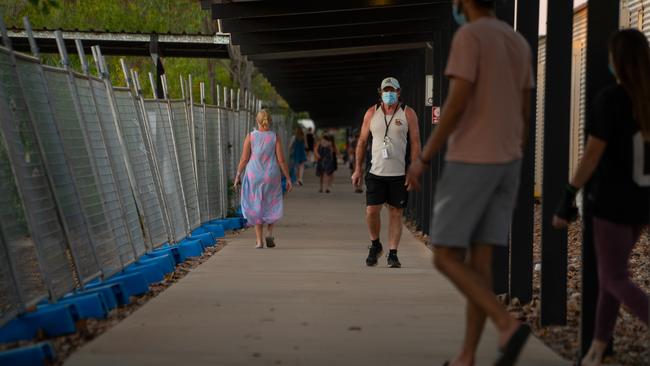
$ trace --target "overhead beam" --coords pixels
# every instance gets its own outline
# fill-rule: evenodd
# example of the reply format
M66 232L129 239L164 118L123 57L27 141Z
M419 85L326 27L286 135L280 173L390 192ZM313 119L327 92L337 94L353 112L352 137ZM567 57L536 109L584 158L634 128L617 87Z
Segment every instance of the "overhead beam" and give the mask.
M426 47L426 42L410 42L412 43L407 43L388 45L378 45L358 47L335 47L311 50L275 52L258 53L248 55L248 60L274 60L291 59L317 57L328 56L363 54L367 53L384 52L420 49Z
M247 33L234 33L232 36L232 43L239 45L261 45L298 42L315 41L339 40L355 38L372 37L407 36L413 34L429 34L437 28L431 24L437 24L435 21L427 20L408 21L398 20L388 23L384 23L345 25L338 26L333 28L329 27L325 27L302 29L298 32L294 30L266 31Z
M414 7L421 5L444 3L449 2L444 0L432 1L415 1L411 3L405 3L401 1L393 0L332 0L319 2L303 1L298 2L289 0L278 0L270 2L242 2L223 4L212 4L212 13L213 19L246 18L292 15L299 15L313 13L328 13L342 11L364 10L370 8L387 8Z
M335 48L356 48L372 46L384 46L388 45L403 46L405 42L416 43L422 43L430 41L433 37L433 31L429 34L421 33L382 37L380 36L338 40L312 41L267 45L242 45L241 50L243 54L252 56L260 54L293 52L294 53L304 53L307 51L319 51L326 55L325 50Z
M308 14L267 17L261 17L246 19L221 19L222 31L237 34L252 32L259 32L285 30L307 29L315 27L337 27L341 25L368 25L376 23L392 22L396 20L407 21L430 20L446 10L446 6L438 4L427 4L414 7L386 8L371 8L354 11L340 11L329 13L325 16L319 13Z

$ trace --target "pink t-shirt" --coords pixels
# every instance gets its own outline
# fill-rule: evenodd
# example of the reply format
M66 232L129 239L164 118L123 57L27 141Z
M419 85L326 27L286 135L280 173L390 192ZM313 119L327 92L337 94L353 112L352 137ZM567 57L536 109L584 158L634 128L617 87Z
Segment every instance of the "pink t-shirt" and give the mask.
M450 55L445 72L447 76L465 80L474 84L474 92L456 128L449 138L446 161L486 164L506 163L522 158L521 144L524 125L522 107L523 91L534 87L531 52L527 41L506 23L494 18L482 18L459 28L453 39Z

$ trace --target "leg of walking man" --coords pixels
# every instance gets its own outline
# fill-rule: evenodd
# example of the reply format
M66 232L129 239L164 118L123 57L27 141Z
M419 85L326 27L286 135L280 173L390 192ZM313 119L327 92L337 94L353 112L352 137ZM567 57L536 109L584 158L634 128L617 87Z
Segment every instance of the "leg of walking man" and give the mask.
M377 264L379 258L383 252L383 248L380 242L380 233L381 227L380 216L382 205L369 205L366 209L366 221L368 226L371 245L369 254L366 260L366 264L369 266L373 266Z
M462 250L448 247L436 246L435 251L434 262L435 267L451 281L479 311L472 315L479 315L482 310L494 323L500 334L499 339L499 345L504 346L519 326L520 322L515 319L510 315L502 304L498 302L490 286L480 272L466 264L462 255ZM487 260L483 257L476 257L484 263L481 265L487 265ZM477 324L468 325L468 327L473 327Z
M464 341L459 355L451 361L449 366L471 366L475 365L476 354L485 323L486 319L486 315L484 311L472 301L468 300L466 307L466 320ZM490 286L492 280L491 271L492 246L479 244L475 244L472 248L470 252L468 261L469 267L479 273L487 286Z
M389 245L388 266L392 268L400 268L401 264L397 256L397 251L401 237L402 231L402 221L403 209L391 206L389 206Z

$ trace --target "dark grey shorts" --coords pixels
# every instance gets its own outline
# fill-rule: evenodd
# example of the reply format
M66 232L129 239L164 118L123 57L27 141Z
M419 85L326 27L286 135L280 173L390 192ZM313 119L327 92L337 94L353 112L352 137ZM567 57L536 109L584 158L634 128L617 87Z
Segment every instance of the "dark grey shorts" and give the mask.
M435 197L432 224L431 243L436 246L468 248L474 243L497 245L504 246L508 244L509 232L518 190L521 165L521 160L503 164L473 164L450 162L446 163L442 176L437 185Z

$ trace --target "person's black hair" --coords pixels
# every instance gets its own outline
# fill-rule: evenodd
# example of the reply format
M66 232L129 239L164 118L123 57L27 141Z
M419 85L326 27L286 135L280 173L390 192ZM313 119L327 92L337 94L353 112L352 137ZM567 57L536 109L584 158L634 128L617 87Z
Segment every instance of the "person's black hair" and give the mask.
M632 101L634 116L645 139L650 141L650 48L649 43L645 35L641 32L635 29L624 29L616 32L611 38L609 44L609 51L611 55L615 72L618 79L621 85L626 91Z

